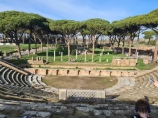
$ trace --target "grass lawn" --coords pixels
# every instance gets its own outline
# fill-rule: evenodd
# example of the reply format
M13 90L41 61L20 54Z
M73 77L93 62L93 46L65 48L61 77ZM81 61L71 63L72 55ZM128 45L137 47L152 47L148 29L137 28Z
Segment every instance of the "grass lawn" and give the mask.
M75 89L90 89L94 90L99 89L103 89L111 87L115 85L118 81L119 80L115 77L86 77L70 76L44 76L44 77L43 81L48 85L58 88Z
M6 52L7 53L12 52L17 50L17 47L14 45L2 45L1 44L0 49L2 52ZM21 44L20 46L21 50L24 49L28 49L28 44ZM35 48L35 44L31 44L31 48ZM37 47L40 47L40 44L37 44Z
M102 51L102 49L98 48L95 49L94 61L92 64L92 55L90 54L88 55L87 53L87 61L85 62L84 63L85 55L79 55L78 54L77 59L78 57L77 62L71 63L73 64L67 63L69 62L68 57L66 52L64 52L63 57L63 61L61 61L61 56L59 52L60 51L56 51L56 57L54 62L54 49L49 50L48 54L49 56L48 61L50 65L69 65L71 66L72 64L81 65L93 66L94 63L96 67L98 64L98 69L101 64L102 64L102 66L106 65L110 65L111 62L113 57L125 57L125 55L113 53L113 52L109 50L105 50L101 58L101 62L99 62L100 54ZM36 54L33 54L29 56L26 55L24 56L20 59L16 60L12 60L13 64L19 65L21 64L25 64L28 62L25 60L33 58L34 56L34 59L38 56L46 58L46 51L41 52ZM142 59L139 59L137 64L136 67L137 68L140 70L149 70L157 66L158 66L158 64L156 63L150 63L146 65L147 64L144 64ZM14 51L16 48L16 46L8 46L2 45L4 46L0 46L0 50L10 52L10 51ZM28 44L21 44L21 49L26 49L28 48ZM71 53L71 59L76 59L76 55L72 55ZM32 43L31 48L33 48L36 46L33 44ZM39 47L40 47L40 44L36 45ZM109 52L109 56L108 54ZM107 61L108 59L108 63ZM106 68L108 68L107 66Z
M94 57L94 62L98 63L110 63L112 62L112 58L115 56L119 57L123 57L126 55L118 54L112 54L112 51L111 51L107 50L109 51L104 51L104 55L103 53L101 60L103 62L99 62L100 54L96 54L96 51ZM48 61L51 63L49 64L53 63L53 64L57 62L57 63L68 62L68 58L67 54L63 54L63 61L61 62L61 57L59 53L60 52L56 52L56 57L54 62L54 50L49 50L49 54L48 52L49 57ZM85 56L86 55L79 55L77 56L78 60L76 61L85 63L90 62L92 62L92 55L88 54L90 55L87 55L87 62L84 62ZM43 52L35 54L29 56L25 55L27 56L23 56L23 59L31 59L32 57L36 58L37 56L44 57L45 59L46 55L46 51L43 51ZM71 59L75 59L76 57L75 55L71 55ZM109 56L108 54L109 52ZM107 61L108 59L108 62Z
M142 59L138 59L138 64L135 66L140 70L148 70L152 69L157 66L158 66L158 63L153 62L148 64L144 64Z

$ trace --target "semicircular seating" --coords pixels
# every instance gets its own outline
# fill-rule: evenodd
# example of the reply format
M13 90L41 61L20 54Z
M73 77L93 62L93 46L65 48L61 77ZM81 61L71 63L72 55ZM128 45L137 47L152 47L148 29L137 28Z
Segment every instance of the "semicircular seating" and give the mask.
M0 89L0 97L1 96L6 97L13 97L17 98L18 95L21 99L24 98L30 98L39 100L39 99L43 100L44 99L51 99L55 101L59 100L58 99L58 95L50 91L46 91L45 88L49 87L44 83L42 81L42 77L39 75L33 75L28 72L21 70L21 68L18 68L15 66L12 68L13 65L5 61L4 61L0 60L0 87L1 88L5 89L6 94L2 94L5 92ZM8 95L6 96L5 95L8 93ZM2 64L1 62L2 61Z
M157 89L151 81L149 81L150 76L151 77L156 80L158 80L158 71L156 70L152 70L154 71L150 71L142 75L136 77L135 80L135 84L132 88L128 89L123 92L117 93L119 94L116 94L120 96L115 99L118 100L137 100L143 98L147 98L151 101L153 102L157 100L158 94L158 87Z

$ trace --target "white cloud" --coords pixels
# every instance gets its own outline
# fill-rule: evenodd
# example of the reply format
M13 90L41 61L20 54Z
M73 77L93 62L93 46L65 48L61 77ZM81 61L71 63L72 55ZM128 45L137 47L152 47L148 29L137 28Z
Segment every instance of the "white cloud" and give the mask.
M76 0L26 0L24 1L18 0L18 2L10 1L13 3L1 4L0 2L0 11L11 10L17 10L27 12L36 13L41 15L45 17L51 18L55 20L60 19L69 19L83 21L81 20L86 20L92 18L100 18L111 21L116 20L118 20L126 17L129 15L126 10L110 6L106 6L105 4L105 8L99 9L94 9L91 5L82 3L78 4L77 5Z

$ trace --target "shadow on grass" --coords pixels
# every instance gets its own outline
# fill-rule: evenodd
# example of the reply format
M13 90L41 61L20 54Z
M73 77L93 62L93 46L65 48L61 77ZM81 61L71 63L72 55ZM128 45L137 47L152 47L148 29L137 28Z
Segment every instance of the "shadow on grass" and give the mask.
M107 50L103 51L104 54L109 54L107 53L112 54L113 54L113 51L112 51ZM102 53L102 51L94 51L95 54L99 54Z
M6 60L9 62L15 65L18 65L27 64L27 60L25 59L14 59L10 60Z
M38 53L37 52L37 56L46 56L46 51ZM48 55L50 56L54 56L54 52L54 50L49 50ZM59 51L57 51L55 52L56 54L55 55L58 56L60 56L61 55Z

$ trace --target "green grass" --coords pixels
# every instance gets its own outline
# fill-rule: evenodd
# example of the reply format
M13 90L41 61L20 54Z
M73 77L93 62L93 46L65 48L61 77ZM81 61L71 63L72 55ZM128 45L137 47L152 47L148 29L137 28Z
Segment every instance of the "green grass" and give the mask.
M113 55L115 54L111 54L107 55L107 53L104 53L101 60L103 61L101 62L99 62L100 54L95 54L94 57L94 62L100 63L111 63L112 61L112 59L114 56L123 57L125 56L121 54ZM33 56L35 60L37 56L43 57L46 58L46 51L43 51L43 52L35 54L29 56L25 55L27 56L23 56L23 59L31 59ZM48 61L51 63L54 63L54 50L49 50L49 54L48 52L49 57ZM61 55L60 57L59 52L56 52L56 57L55 62L61 62ZM77 58L78 56L78 60L76 61L80 62L84 62L84 57L85 59L84 55L78 55ZM87 55L87 60L86 64L88 62L92 62L92 55ZM68 58L67 54L64 54L63 57L63 62L68 62ZM71 55L71 59L75 59L76 57L75 55ZM108 62L107 61L108 58Z
M113 53L115 52L108 50L103 51L102 59L100 60L103 62L99 62L100 54L102 51L102 49L98 48L96 48L95 51L94 59L94 63L99 64L103 64L108 65L112 62L112 58L117 56L118 57L125 57L125 55ZM54 50L49 50L48 56L49 54L49 58L48 60L49 64L55 64L60 65L67 64L64 62L68 62L68 57L66 51L63 55L63 60L61 63L61 57L59 53L60 52L56 52L56 59L54 62ZM33 54L29 56L26 55L21 58L23 59L18 59L18 61L13 59L12 62L13 63L17 65L25 64L28 62L25 60L33 58L34 56L34 60L37 56L44 57L46 60L46 51L41 52L36 54ZM144 64L142 59L138 59L138 64L135 66L140 70L149 70L153 68L158 65L158 64L152 63L148 64ZM84 55L78 55L78 59L77 61L79 65L85 65L83 64L87 63L91 64L92 62L92 55L90 54L88 55L87 56L87 62L84 62L84 57L85 59ZM4 46L0 46L0 50L2 50L2 52L6 51L8 53L16 50L16 46L10 46L2 45ZM26 49L28 48L28 44L22 44L20 45L21 49ZM76 57L75 55L71 55L71 59L75 59ZM31 48L35 48L35 45L33 44L32 43ZM40 44L37 44L37 47L40 47ZM104 69L112 69L108 67L106 68ZM91 47L90 50L92 50ZM109 56L108 54L109 52ZM108 63L107 61L108 59Z
M3 53L6 52L7 53L12 52L17 50L17 46L11 45L2 45L1 44L0 49ZM21 44L20 46L21 50L24 49L28 49L28 44ZM31 48L35 48L35 44L31 44ZM37 44L37 47L40 47L40 44Z
M158 66L158 64L154 62L148 64L144 64L142 59L138 59L138 64L135 66L140 70L148 70L152 69L157 66Z

